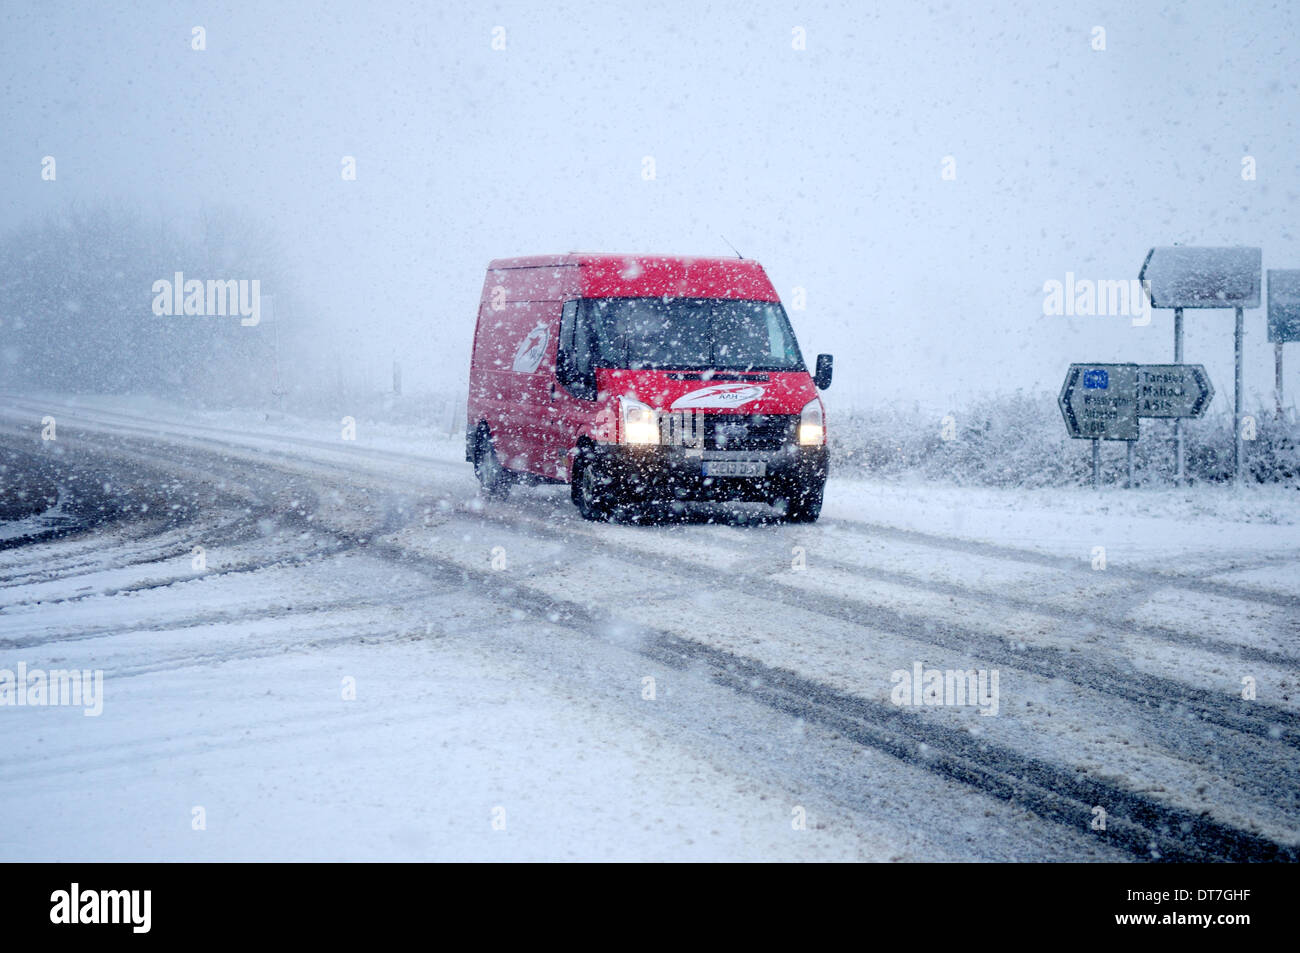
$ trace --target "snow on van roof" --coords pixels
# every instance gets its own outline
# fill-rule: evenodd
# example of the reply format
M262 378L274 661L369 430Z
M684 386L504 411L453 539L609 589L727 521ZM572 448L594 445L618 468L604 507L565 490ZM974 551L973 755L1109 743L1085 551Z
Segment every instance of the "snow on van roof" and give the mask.
M569 291L585 297L667 296L678 297L711 297L777 301L779 297L764 269L756 260L731 258L669 255L591 253L570 253L565 255L537 256L495 260L489 266L489 272L506 272L517 269L549 269L552 282L566 283L557 269L576 268L578 280ZM545 294L559 294L558 284ZM533 297L542 292L532 289L526 292Z
M761 265L754 259L741 259L734 256L682 255L647 253L575 252L561 254L526 256L497 259L490 262L488 267L492 269L603 264L629 264L637 262L666 261L686 263L720 264L761 269Z

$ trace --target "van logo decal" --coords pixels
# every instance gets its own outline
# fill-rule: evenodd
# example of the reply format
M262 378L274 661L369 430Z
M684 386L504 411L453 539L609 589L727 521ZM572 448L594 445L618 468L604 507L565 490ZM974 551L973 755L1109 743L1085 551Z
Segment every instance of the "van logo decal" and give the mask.
M545 353L549 337L549 332L546 324L538 324L522 341L516 351L513 362L513 371L531 374L537 370Z
M696 390L684 395L672 403L671 409L690 408L714 408L737 407L758 399L764 395L764 387L748 384L726 384L712 386Z

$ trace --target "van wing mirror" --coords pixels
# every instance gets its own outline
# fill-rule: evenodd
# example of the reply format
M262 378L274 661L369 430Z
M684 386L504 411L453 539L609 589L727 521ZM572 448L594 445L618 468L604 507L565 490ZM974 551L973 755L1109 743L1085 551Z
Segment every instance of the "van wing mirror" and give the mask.
M833 373L833 356L829 354L819 354L816 359L816 369L814 377L815 386L821 390L825 390L831 385Z

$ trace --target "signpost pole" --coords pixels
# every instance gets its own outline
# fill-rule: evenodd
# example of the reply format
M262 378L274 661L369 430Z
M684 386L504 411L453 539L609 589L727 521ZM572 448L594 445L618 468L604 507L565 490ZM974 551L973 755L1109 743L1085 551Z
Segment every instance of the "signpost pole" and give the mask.
M1126 441L1126 457L1127 475L1126 488L1132 488L1135 483L1135 441Z
M1094 489L1099 489L1100 485L1100 439L1092 439L1092 481Z
M1275 345L1275 416L1281 418L1283 411L1283 343L1279 340Z
M266 296L268 316L273 332L273 379L271 393L277 398L277 409L283 412L283 396L288 392L282 387L279 359L279 340L278 327L279 323L275 296Z
M1175 418L1174 423L1175 453L1176 458L1175 473L1175 484L1179 486L1183 484L1185 475L1184 462L1185 455L1184 448L1183 424L1181 418ZM1184 317L1182 308L1174 308L1174 364L1183 364L1184 344Z
M1235 485L1240 485L1241 481L1242 440L1243 380L1244 309L1240 306L1235 309L1235 330L1234 337L1235 359L1235 379L1233 479Z
M1300 341L1300 269L1272 270L1267 271L1268 286L1267 305L1268 327L1268 340L1274 344L1275 384L1275 414L1280 419L1284 414L1284 343Z

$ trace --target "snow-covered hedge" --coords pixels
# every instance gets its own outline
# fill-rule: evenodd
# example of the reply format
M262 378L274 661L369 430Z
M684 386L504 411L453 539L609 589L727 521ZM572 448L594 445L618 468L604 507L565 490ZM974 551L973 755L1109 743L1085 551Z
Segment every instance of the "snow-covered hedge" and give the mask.
M969 408L941 416L899 406L834 412L830 420L833 468L841 475L911 476L966 485L1038 487L1087 484L1091 478L1091 443L1067 438L1055 395L1018 393L982 398ZM1300 427L1293 408L1279 419L1270 408L1253 410L1255 437L1244 442L1244 458L1249 480L1281 483L1300 488ZM1232 478L1232 416L1221 412L1198 421L1186 421L1186 471L1191 480L1219 482ZM1141 440L1136 444L1136 473L1139 484L1169 482L1173 472L1172 422L1143 419ZM1103 479L1112 483L1125 479L1125 447L1119 442L1102 443Z

